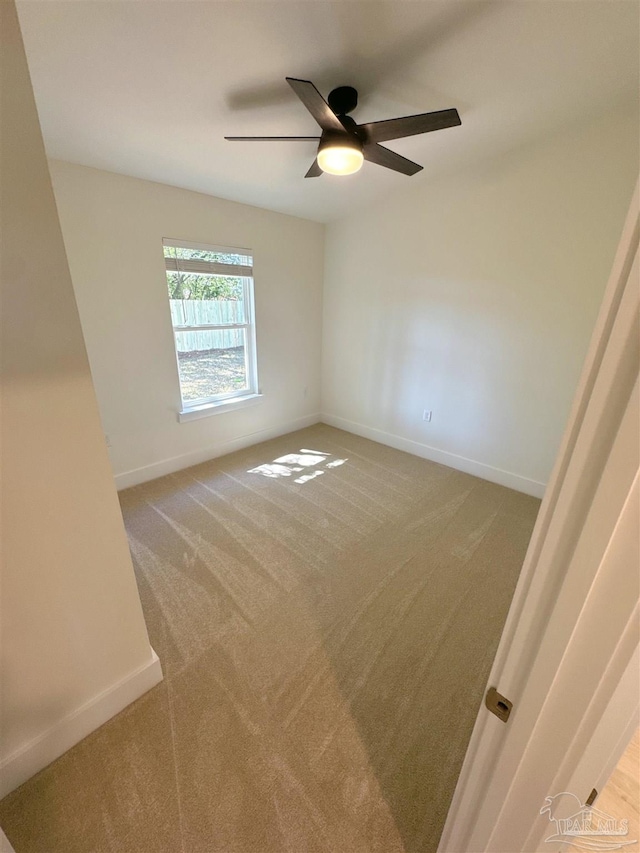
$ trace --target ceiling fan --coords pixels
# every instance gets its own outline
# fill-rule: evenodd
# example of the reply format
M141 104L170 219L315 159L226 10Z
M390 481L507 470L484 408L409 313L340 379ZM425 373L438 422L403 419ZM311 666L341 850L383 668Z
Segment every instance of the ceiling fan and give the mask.
M288 83L321 128L321 136L224 137L230 141L304 141L313 140L319 142L316 158L304 178L318 177L324 172L339 175L351 174L359 170L365 160L407 175L413 175L424 167L384 147L378 143L460 125L461 120L455 108L357 125L348 114L357 106L358 92L351 86L341 86L331 91L327 103L312 82L286 77Z

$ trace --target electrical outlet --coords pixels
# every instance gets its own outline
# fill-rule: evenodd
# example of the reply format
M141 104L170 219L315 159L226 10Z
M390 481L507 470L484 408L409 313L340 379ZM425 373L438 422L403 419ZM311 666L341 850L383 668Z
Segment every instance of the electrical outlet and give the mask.
M427 422L431 422L432 418L432 411L430 410L425 410L427 409L423 410L423 421Z

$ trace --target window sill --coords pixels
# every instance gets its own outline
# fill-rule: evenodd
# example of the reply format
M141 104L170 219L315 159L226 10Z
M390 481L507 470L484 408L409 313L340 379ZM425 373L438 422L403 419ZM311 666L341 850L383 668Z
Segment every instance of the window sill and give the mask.
M178 420L180 423L227 412L233 411L259 403L263 396L260 392L243 396L185 408L178 412Z

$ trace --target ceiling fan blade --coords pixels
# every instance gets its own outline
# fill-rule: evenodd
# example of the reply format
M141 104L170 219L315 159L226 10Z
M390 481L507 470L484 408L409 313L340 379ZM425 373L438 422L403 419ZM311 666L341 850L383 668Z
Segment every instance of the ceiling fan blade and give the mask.
M364 145L363 152L364 158L368 161L407 175L412 175L423 169L422 166L376 143L369 143Z
M448 109L433 112L363 124L358 127L365 131L369 140L375 143L406 137L455 126L462 125L457 109Z
M297 136L293 137L285 136L238 136L225 136L224 139L230 141L317 141L321 138L317 136Z
M317 89L311 81L302 80L287 77L286 80L318 124L324 130L331 131L344 132L344 127Z
M323 172L318 163L317 158L311 166L305 175L305 178L309 178L321 176Z

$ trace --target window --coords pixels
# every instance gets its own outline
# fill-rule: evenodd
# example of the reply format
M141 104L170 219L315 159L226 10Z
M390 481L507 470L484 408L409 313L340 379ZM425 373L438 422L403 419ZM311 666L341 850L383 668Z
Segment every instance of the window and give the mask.
M216 406L257 395L257 378L253 286L252 251L245 249L217 247L164 239L163 244L169 298L179 375L183 414L195 413Z

